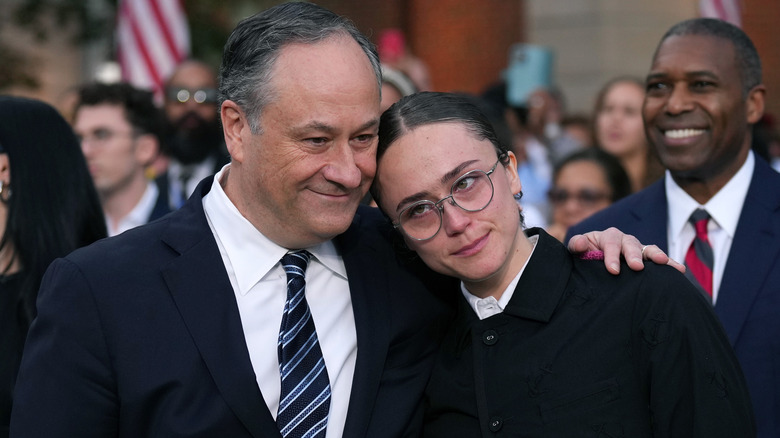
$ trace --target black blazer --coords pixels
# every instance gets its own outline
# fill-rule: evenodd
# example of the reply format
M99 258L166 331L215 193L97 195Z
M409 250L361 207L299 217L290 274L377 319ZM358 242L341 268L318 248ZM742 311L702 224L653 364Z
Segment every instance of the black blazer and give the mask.
M31 328L16 388L11 437L280 437L257 384L246 346L233 291L202 208L202 198L211 187L212 177L205 179L185 206L160 220L97 243L54 262L44 278L38 303L38 316ZM398 261L390 245L391 229L375 209L361 207L350 229L335 240L347 268L357 331L358 354L344 437L396 437L417 435L422 420L421 401L439 336L440 320L448 315L447 307L425 290L425 283Z
M716 301L715 312L722 323L739 360L747 381L755 413L759 438L780 438L780 175L762 159L756 156L754 172L740 216ZM641 242L657 244L662 250L667 250L667 223L668 209L663 179L644 190L620 201L587 219L569 230L569 235L615 226L624 232L635 235Z
M729 343L710 306L685 277L670 267L650 264L638 273L623 265L619 277L608 273L600 261L583 261L570 254L556 239L535 228L540 238L504 312L480 321L461 295L455 324L444 341L427 390L426 437L611 437L750 438L755 432L747 387Z

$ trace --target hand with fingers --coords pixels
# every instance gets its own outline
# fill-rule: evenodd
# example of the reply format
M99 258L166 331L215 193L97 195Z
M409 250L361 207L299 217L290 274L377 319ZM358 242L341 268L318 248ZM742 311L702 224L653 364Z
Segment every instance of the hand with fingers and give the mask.
M670 258L656 245L643 245L634 235L626 234L616 228L612 227L602 231L596 231L575 235L569 240L568 249L574 254L585 254L595 251L603 252L603 259L609 272L617 275L620 271L620 259L621 253L632 270L638 271L644 269L644 260L648 260L658 264L666 264L673 267L682 273L686 272L684 265Z

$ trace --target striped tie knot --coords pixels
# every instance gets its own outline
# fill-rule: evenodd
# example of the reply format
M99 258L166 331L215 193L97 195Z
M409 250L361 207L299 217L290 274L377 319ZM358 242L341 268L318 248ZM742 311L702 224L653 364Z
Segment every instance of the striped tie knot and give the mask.
M705 210L701 209L697 209L690 215L689 221L694 227L696 231L696 235L698 239L708 240L707 231L707 227L710 217L709 213Z
M711 244L709 240L707 226L711 217L706 210L701 209L697 209L690 216L689 221L695 229L696 234L686 254L685 263L687 269L686 275L711 301L713 293L713 279L712 274L714 258Z
M287 276L287 298L283 312L278 344L279 367L281 379L280 401L277 416L277 425L283 437L288 438L307 437L320 438L325 436L331 396L328 375L317 336L314 322L305 295L305 273L311 254L306 251L295 251L287 254L280 260Z

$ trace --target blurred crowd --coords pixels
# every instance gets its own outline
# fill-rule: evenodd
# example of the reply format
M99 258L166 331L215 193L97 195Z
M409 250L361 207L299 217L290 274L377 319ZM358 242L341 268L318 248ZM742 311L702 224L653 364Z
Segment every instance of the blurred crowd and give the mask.
M162 105L156 104L152 93L122 82L78 84L74 106L63 116L43 102L13 97L0 97L0 114L4 114L0 134L0 288L9 290L0 302L2 342L0 368L0 420L7 424L13 384L26 332L35 313L34 300L45 268L52 260L103 237L116 235L161 217L181 207L202 179L219 171L229 160L219 116L216 68L193 58L180 64L166 82ZM626 196L638 192L664 176L665 169L646 138L641 111L646 92L645 79L621 75L606 82L595 96L591 112L570 111L560 86L537 87L517 102L507 98L509 84L522 78L498 78L481 93L470 96L491 121L499 138L517 157L522 193L519 199L526 227L540 227L563 242L569 228ZM383 73L382 111L404 96L436 88L424 61L412 54L401 31L392 29L379 34L377 44ZM780 134L775 117L766 113L753 127L753 151L780 171ZM372 203L368 194L363 203Z

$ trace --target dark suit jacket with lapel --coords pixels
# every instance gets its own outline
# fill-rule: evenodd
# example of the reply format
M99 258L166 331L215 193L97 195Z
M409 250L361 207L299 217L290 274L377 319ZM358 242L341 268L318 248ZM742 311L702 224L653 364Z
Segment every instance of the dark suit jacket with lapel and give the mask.
M279 437L278 431L263 399L251 365L233 291L202 208L202 197L210 190L212 177L205 179L189 202L181 209L160 220L97 243L54 262L46 274L39 296L38 315L30 331L16 390L11 437ZM400 265L390 245L390 235L377 231L387 223L376 210L362 207L348 231L335 240L347 268L357 331L358 354L344 437L395 437L417 434L421 423L421 401L440 334L438 322L449 315L449 309L425 289L425 281L447 287L435 277L417 278L410 267Z
M748 383L760 438L780 438L780 175L761 159L756 156L754 172L739 220L718 294L715 309L735 350ZM646 189L619 202L570 229L567 238L575 234L614 226L627 233L632 234L645 244L655 244L667 251L667 221L668 209L663 179Z

